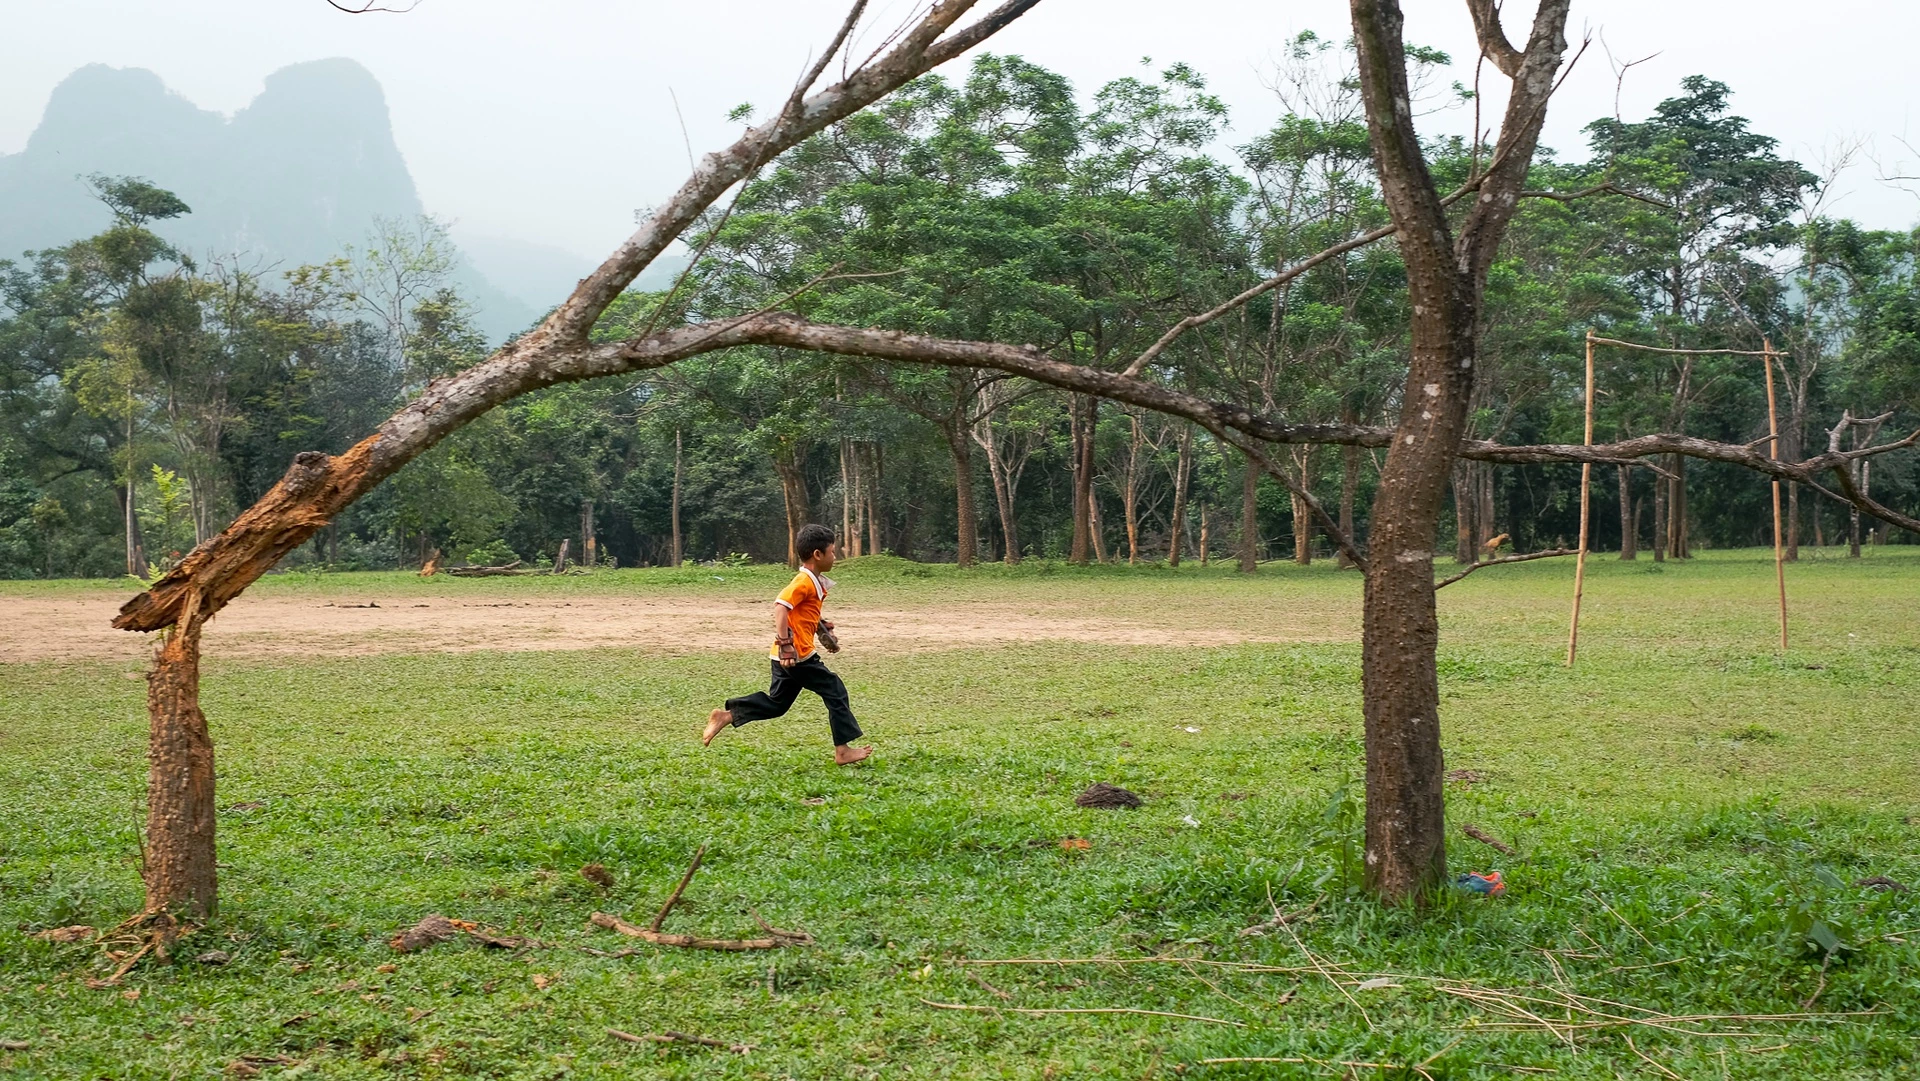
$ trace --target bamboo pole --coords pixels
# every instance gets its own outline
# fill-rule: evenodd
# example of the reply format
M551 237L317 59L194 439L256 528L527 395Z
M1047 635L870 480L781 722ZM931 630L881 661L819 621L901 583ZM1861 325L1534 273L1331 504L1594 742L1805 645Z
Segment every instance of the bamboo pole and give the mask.
M1777 477L1772 481L1772 500L1776 577L1779 602L1780 649L1788 649L1788 612L1784 576L1784 551L1782 538L1781 483ZM1773 355L1770 339L1763 339L1765 349L1766 379L1770 428L1770 457L1776 460L1780 457Z
M1580 508L1580 528L1573 601L1566 664L1570 668L1574 663L1577 651L1579 621L1584 585L1584 572L1589 545L1590 525L1590 501L1591 463L1583 463ZM1591 446L1593 441L1594 357L1595 338L1590 328L1586 336L1585 402L1584 445Z

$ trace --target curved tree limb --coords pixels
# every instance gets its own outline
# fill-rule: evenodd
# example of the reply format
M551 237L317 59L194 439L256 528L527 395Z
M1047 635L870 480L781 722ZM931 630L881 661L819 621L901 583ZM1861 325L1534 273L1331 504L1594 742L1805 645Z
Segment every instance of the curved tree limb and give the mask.
M129 601L113 625L127 630L156 630L174 623L181 604L197 583L203 615L212 615L360 495L481 413L522 394L556 384L660 368L689 357L742 345L769 345L910 363L994 370L1192 420L1244 450L1228 431L1264 443L1388 446L1394 433L1386 427L1340 424L1290 424L1232 403L1211 401L1150 381L1052 359L1035 349L998 343L937 339L902 332L814 323L788 313L770 312L662 331L635 340L563 350L523 351L517 344L457 375L436 381L372 436L342 455L301 454L278 485L218 536L196 549L153 588ZM1730 463L1821 489L1819 474L1865 457L1914 446L1920 439L1918 431L1904 440L1851 451L1834 450L1799 463L1774 460L1753 445L1729 444L1682 435L1652 434L1609 444L1510 446L1471 440L1459 450L1462 457L1505 465L1567 463L1617 464L1669 453ZM1833 497L1885 520L1920 533L1920 522L1842 486ZM1328 534L1352 555L1356 547L1306 493ZM1286 471L1269 463L1261 467L1294 489Z
M537 329L526 336L547 345L583 343L602 312L672 242L730 187L805 138L850 115L993 34L1034 6L1039 0L1008 0L973 24L942 40L944 35L978 0L937 0L887 52L858 67L843 80L803 98L804 82L777 116L745 132L730 148L706 154L680 189L607 258ZM807 75L816 79L826 65L817 63Z
M279 483L216 537L199 546L150 590L130 600L113 623L121 629L156 630L176 623L186 594L198 589L204 616L211 616L339 512L407 462L480 414L528 390L613 372L589 363L588 335L604 310L662 250L728 189L775 156L983 40L1033 7L1039 0L1007 0L966 28L946 33L978 0L937 0L888 49L831 86L803 98L804 81L778 116L744 133L730 148L707 155L680 189L573 291L540 325L469 370L435 382L372 435L341 455L299 454ZM647 368L744 341L729 339L722 325L654 336ZM835 50L848 34L851 17L835 37ZM804 78L815 79L826 65L815 63Z
M1433 589L1438 590L1459 581L1481 568L1496 565L1525 562L1540 559L1577 554L1579 549L1558 548L1476 562L1462 571L1436 582Z
M1509 41L1499 21L1499 6L1492 0L1468 0L1467 4L1473 19L1479 44L1486 55L1502 73L1511 78L1518 78L1523 59L1521 54Z

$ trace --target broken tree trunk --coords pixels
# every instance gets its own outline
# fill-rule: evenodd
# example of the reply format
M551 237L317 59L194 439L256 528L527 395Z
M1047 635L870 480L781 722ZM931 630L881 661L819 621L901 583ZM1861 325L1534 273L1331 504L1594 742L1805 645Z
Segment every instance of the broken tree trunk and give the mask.
M214 755L208 725L198 701L198 641L203 620L199 605L191 597L182 619L158 651L149 677L150 732L147 833L144 851L143 877L147 896L144 914L203 919L213 915L217 905L217 875L215 863Z
M122 630L153 631L176 626L178 632L156 658L149 686L149 708L154 720L149 828L169 831L153 869L145 910L213 910L212 753L193 749L206 738L197 698L199 626L349 505L415 457L491 408L537 388L658 365L725 346L726 328L677 328L642 338L658 350L657 364L640 364L593 347L590 332L606 308L723 194L793 146L988 38L1024 14L1038 0L1008 0L965 27L954 29L976 0L946 0L921 11L863 62L843 66L840 81L816 90L814 86L850 38L866 5L857 2L826 51L815 60L777 113L697 164L684 184L537 326L473 367L433 382L373 434L342 454L299 453L280 482L217 536L198 546L151 588L124 604L113 625Z
M563 538L553 564L551 573L556 575L564 572L568 564L570 538Z

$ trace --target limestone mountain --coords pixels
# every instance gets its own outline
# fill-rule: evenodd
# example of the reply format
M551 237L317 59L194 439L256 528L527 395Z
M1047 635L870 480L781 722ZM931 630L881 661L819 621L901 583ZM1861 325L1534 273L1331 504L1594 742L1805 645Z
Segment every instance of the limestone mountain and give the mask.
M393 135L382 88L370 72L353 60L336 58L291 65L270 75L257 98L230 119L195 106L147 70L91 65L77 70L54 90L40 124L19 154L0 156L0 258L57 245L98 232L108 224L109 214L92 196L83 179L93 173L140 176L179 195L194 211L157 229L190 254L246 253L251 261L284 267L331 258L346 245L363 243L376 217L412 218L425 210ZM481 327L495 339L528 325L539 314L532 304L499 288L464 258L454 279L476 307Z

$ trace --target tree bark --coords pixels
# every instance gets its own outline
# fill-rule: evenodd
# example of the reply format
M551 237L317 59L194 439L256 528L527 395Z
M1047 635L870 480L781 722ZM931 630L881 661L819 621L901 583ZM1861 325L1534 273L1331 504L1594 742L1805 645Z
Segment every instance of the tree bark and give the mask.
M774 453L775 470L781 479L787 526L787 559L790 569L798 569L797 534L802 527L807 524L811 513L804 472L804 449L787 444Z
M1354 532L1354 508L1358 484L1360 447L1349 445L1342 448L1343 458L1342 487L1339 514L1339 523L1343 533L1358 542ZM1345 569L1355 566L1352 558L1342 549L1336 553L1338 567Z
M838 537L847 550L845 554L852 555L857 553L857 541L853 539L854 514L853 509L853 487L849 463L849 441L843 437L839 442L839 460L842 521Z
M1123 500L1124 525L1127 537L1130 566L1137 564L1139 555L1138 515L1138 492L1141 468L1141 460L1146 442L1144 434L1144 427L1138 414L1129 413L1128 417L1129 423L1129 444L1124 475Z
M598 550L594 500L583 500L581 513L582 549L581 565L594 568L598 563Z
M1689 528L1685 474L1685 456L1675 455L1673 461L1672 493L1669 500L1669 556L1675 559L1690 559Z
M1110 562L1104 530L1104 524L1099 502L1097 488L1090 485L1088 511L1090 535L1095 561L1104 564Z
M682 565L683 547L681 524L681 510L683 475L683 438L681 429L675 429L675 451L673 481L671 499L671 566L677 568Z
M1192 450L1193 432L1192 425L1183 425L1176 463L1174 498L1168 550L1168 564L1172 567L1179 567L1184 549L1190 474L1192 467Z
M976 543L978 527L974 498L969 435L958 427L960 423L957 419L945 429L953 466L956 489L957 540L956 563L959 568L972 568L976 559Z
M1242 517L1240 535L1239 570L1243 573L1253 573L1257 571L1259 541L1257 515L1257 486L1260 473L1258 465L1249 457L1246 462L1243 477Z
M198 702L198 643L201 621L197 604L190 603L188 613L159 649L149 676L150 727L147 836L145 840L143 874L146 891L145 913L167 913L192 920L213 916L217 902L217 876L215 860L215 783L213 750L207 722Z
M1413 116L1405 65L1404 19L1396 0L1351 0L1360 85L1374 158L1405 262L1412 310L1411 358L1401 408L1371 516L1363 620L1363 691L1367 756L1365 887L1389 903L1420 902L1445 881L1446 869L1436 656L1438 633L1433 574L1433 546L1446 487L1464 438L1475 372L1479 308L1487 274L1524 184L1562 56L1568 0L1541 0L1525 51L1507 43L1493 0L1468 0L1483 51L1513 82L1495 156L1456 237L1426 164Z
M1074 519L1069 561L1083 566L1088 562L1092 541L1092 527L1094 451L1093 435L1097 424L1098 398L1086 395L1076 397L1070 407L1070 415L1073 455Z
M1479 507L1476 516L1476 554L1483 553L1491 555L1489 548L1491 541L1496 534L1495 493L1493 470L1488 463L1474 463L1474 469L1478 476Z
M1668 501L1671 489L1668 477L1655 475L1654 486L1653 536L1652 550L1653 558L1657 564L1665 561L1668 544Z
M1210 555L1210 540L1209 533L1210 515L1208 506L1203 502L1200 508L1200 515L1199 552L1200 562L1203 567L1209 565Z
M1619 559L1631 562L1637 558L1637 533L1634 503L1631 494L1631 474L1629 466L1622 464L1618 466L1618 494L1622 540Z
M1312 539L1315 532L1311 512L1305 500L1299 495L1290 493L1293 522L1295 557L1296 564L1303 566L1312 565ZM1311 484L1310 463L1311 447L1300 447L1294 451L1294 465L1299 472L1302 489L1307 488Z
M1455 461L1451 471L1450 484L1455 515L1455 561L1459 564L1471 564L1477 561L1473 540L1475 532L1474 519L1478 505L1473 482L1470 462L1462 459Z
M1021 559L1018 535L1014 488L1016 481L1000 452L998 439L993 429L990 417L982 417L974 434L975 442L986 452L1003 542L1003 560L1006 565L1017 565Z
M1861 557L1861 515L1858 506L1849 506L1849 547L1848 558L1857 559ZM1852 467L1856 484L1858 484L1864 468L1861 464Z
M868 455L871 467L868 473L867 484L868 511L867 516L869 534L867 550L869 554L883 553L880 491L882 474L881 469L881 449L878 443L868 444Z

